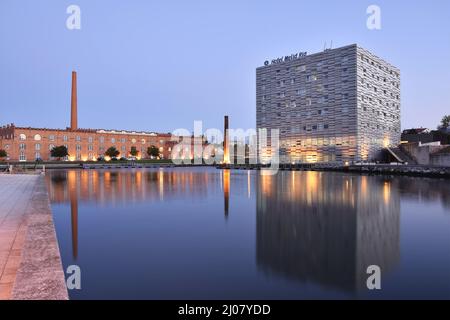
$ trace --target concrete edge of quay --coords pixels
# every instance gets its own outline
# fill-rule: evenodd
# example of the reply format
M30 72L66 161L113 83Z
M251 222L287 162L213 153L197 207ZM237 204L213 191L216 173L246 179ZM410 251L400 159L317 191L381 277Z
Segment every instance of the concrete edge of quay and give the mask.
M54 224L46 185L44 180L44 176L40 176L37 181L32 195L32 199L26 213L27 217L27 232L22 251L22 257L13 288L11 298L14 300L69 300L68 293Z

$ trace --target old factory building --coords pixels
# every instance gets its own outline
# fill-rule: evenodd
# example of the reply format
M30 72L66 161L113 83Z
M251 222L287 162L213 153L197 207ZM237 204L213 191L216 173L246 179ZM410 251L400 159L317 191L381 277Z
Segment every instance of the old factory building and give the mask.
M35 161L36 159L51 160L51 150L56 146L66 146L68 150L69 154L66 160L75 161L82 161L95 160L99 157L104 155L105 151L110 147L115 147L120 153L119 157L126 157L130 156L130 152L133 146L138 152L137 158L148 158L147 150L150 146L154 146L158 148L160 153L160 157L166 159L171 158L172 149L179 141L172 141L172 135L168 133L141 132L117 130L89 129L84 129L78 128L77 109L77 72L72 72L71 120L71 121L71 126L65 129L53 129L43 128L21 127L11 124L0 127L0 149L4 149L8 155L8 160L13 161ZM189 158L192 150L187 150Z

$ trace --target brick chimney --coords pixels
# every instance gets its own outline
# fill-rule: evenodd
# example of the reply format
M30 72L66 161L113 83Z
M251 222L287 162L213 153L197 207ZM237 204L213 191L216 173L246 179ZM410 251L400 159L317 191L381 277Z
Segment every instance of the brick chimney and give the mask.
M229 164L230 162L229 146L229 142L228 129L229 129L228 116L224 116L224 154L224 158L223 162L226 164Z
M77 118L77 73L74 71L72 71L72 79L71 100L71 124L70 129L72 130L76 130L78 129Z

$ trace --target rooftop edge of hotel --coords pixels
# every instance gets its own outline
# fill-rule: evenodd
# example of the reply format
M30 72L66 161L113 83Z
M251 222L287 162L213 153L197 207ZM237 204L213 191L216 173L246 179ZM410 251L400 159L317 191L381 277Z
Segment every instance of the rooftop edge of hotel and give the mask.
M288 63L292 63L292 62L301 60L304 58L308 57L312 57L329 53L337 50L341 50L353 47L360 49L371 55L372 57L377 59L381 61L390 67L396 72L400 75L400 69L397 67L388 62L384 59L371 52L371 51L355 43L352 44L330 49L331 48L329 48L322 51L309 54L308 53L304 56L299 57L296 59L291 60L287 61L283 61L278 63L271 63L271 61L276 59L277 58L272 59L268 59L265 61L269 61L269 65L263 65L256 68L257 70L260 69L271 67L273 67L277 65L282 65ZM283 58L287 56L279 56Z

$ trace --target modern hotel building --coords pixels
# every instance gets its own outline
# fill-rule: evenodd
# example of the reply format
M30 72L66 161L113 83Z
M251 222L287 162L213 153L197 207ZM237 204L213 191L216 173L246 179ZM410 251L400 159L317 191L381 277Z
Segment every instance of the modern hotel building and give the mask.
M399 69L357 45L347 46L309 55L299 54L268 61L263 66L256 69L257 129L265 128L268 132L267 147L260 146L259 161L268 161L273 151L270 142L270 129L279 129L280 142L279 146L280 163L351 161L367 161L379 159L383 148L396 145L400 142L400 73Z

